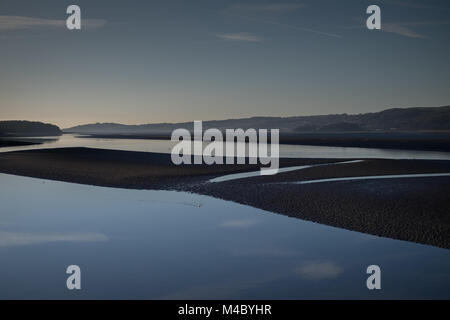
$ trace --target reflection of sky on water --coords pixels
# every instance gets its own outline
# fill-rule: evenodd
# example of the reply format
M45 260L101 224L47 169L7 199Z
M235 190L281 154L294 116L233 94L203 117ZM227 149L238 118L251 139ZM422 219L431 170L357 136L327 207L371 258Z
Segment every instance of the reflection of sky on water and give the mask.
M234 220L229 220L225 221L222 223L221 224L222 227L235 228L246 228L251 227L257 224L258 224L258 220L244 219L236 220L238 219Z
M256 177L261 175L261 170L256 171L240 173L224 175L209 180L210 183L229 181L239 179L252 177ZM350 161L336 162L332 162L323 164L296 166L287 167L278 169L276 173L281 173L300 170L306 169L314 167L318 167L331 165L335 165L353 163L362 162L366 160L352 160Z
M0 231L0 247L8 246L27 245L55 242L88 242L107 241L107 237L105 235L92 233L90 234L44 234L28 233L6 232Z
M450 152L418 151L386 149L360 148L334 147L318 146L296 145L287 145L281 144L279 147L280 157L323 158L376 158L399 159L450 159ZM85 147L109 149L120 150L165 153L170 153L173 147L176 143L169 140L124 139L82 138L84 137L71 134L64 134L55 141L50 141L40 145L22 146L14 147L0 148L0 152L49 148L74 147ZM208 144L204 142L204 147Z
M343 271L343 269L334 263L325 261L326 262L308 262L303 265L296 268L295 271L298 274L303 278L311 280L318 280L338 277Z
M301 184L307 184L324 183L328 182L349 181L367 180L388 179L398 179L415 178L438 177L445 177L450 176L450 173L430 173L426 174L411 174L389 175L367 176L352 177L332 178L312 180L308 180L295 182L290 182L288 183Z
M450 250L377 237L321 225L266 212L261 210L204 196L179 192L117 189L96 187L0 174L0 298L254 298L450 298ZM377 292L366 290L366 267L372 264L381 265L383 290ZM82 271L82 290L77 292L67 290L65 286L67 265L78 264Z

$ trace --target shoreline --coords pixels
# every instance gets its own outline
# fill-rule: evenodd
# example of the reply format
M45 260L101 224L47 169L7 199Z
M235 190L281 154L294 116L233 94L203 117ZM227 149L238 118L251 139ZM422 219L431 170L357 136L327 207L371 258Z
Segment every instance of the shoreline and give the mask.
M288 145L300 145L315 146L334 147L357 148L394 149L420 151L450 152L450 133L391 133L363 132L361 133L315 133L293 134L286 134L280 133L280 137L279 144ZM83 136L83 138L102 139L124 139L157 140L171 140L170 134L87 134L72 132L63 132L66 134L73 134ZM271 141L269 136L268 142Z
M403 160L369 159L359 162L341 163L358 159L302 159L280 158L280 168L284 167L326 164L293 171L284 172L273 176L258 176L212 183L208 180L225 175L259 170L259 165L172 165L169 154L82 148L60 148L19 151L0 154L0 172L24 176L98 186L135 189L172 190L198 193L251 206L272 212L332 226L385 237L416 242L450 249L450 215L447 211L450 206L448 194L450 187L450 177L431 177L327 182L318 184L295 184L291 182L346 177L409 174L450 173L450 160Z

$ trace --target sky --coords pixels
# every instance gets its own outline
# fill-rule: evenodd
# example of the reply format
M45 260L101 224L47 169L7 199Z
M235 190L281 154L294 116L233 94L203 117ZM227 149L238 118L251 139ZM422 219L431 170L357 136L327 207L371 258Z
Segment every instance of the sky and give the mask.
M95 0L42 0L38 1L0 0L0 120L21 119L54 123L64 128L80 124L99 122L115 122L131 124L238 118L253 116L293 116L323 114L375 112L392 107L431 107L450 105L450 2L446 0L398 0L370 1L360 0L238 1L202 0L180 1L165 0L159 1L139 0L117 1ZM81 8L82 30L68 30L65 25L67 6L75 4ZM381 30L366 29L367 7L373 3L381 8Z

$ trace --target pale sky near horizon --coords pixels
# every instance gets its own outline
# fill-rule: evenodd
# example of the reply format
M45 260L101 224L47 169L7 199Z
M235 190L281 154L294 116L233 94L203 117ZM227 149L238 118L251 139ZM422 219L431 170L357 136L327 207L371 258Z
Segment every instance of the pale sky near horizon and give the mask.
M96 122L115 122L131 124L236 118L252 116L291 116L321 114L374 112L393 107L428 107L450 105L450 2L446 0L395 0L373 1L358 0L240 1L199 0L187 1L155 1L133 0L128 1L0 0L0 120L20 119L50 122L63 127ZM70 31L65 28L66 8L71 4L80 5L82 13L82 31ZM365 27L366 9L371 3L381 6L383 30L370 31Z

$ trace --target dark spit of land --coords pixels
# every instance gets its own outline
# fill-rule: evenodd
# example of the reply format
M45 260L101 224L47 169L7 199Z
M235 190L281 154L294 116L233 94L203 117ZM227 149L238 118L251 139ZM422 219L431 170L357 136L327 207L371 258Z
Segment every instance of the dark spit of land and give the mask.
M0 138L0 147L9 147L22 146L33 145L37 143L24 141L16 140L4 139Z

